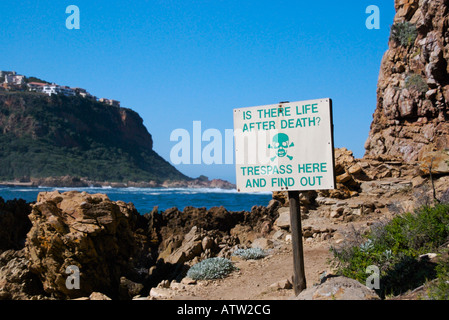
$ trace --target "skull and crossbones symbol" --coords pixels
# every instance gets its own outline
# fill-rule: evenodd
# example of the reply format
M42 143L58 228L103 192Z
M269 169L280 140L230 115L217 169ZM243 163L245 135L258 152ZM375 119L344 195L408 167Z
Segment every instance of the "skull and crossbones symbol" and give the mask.
M270 149L274 149L276 152L276 156L270 159L273 161L278 157L281 158L287 157L289 160L293 160L293 157L288 155L288 149L292 147L294 147L294 143L290 143L290 140L287 134L281 133L279 133L273 137L273 142L272 140L273 145L270 144L268 147Z

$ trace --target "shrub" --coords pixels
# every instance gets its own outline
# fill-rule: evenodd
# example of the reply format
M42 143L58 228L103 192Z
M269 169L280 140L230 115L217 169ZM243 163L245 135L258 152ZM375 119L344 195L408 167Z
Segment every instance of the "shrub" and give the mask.
M234 251L232 255L241 257L242 259L249 260L254 260L261 259L267 256L267 252L264 250L260 248L250 248L248 249L238 249Z
M233 271L237 269L232 263L229 259L216 257L204 260L196 264L189 269L187 273L187 277L196 280L209 280L220 279L225 277Z
M414 44L415 41L418 35L417 30L415 25L409 22L399 22L401 23L396 23L392 26L391 31L391 35L392 39L404 47L409 47Z
M381 279L381 287L378 292L382 298L389 294L398 294L417 287L429 279L433 279L437 274L435 270L435 264L428 261L419 259L419 255L430 252L438 251L439 247L449 240L449 204L438 204L434 207L424 206L411 213L406 213L397 216L390 221L373 226L370 233L363 237L358 233L348 237L348 244L340 247L330 247L334 257L332 262L337 268L337 272L344 276L352 278L364 283L369 275L365 271L368 266L373 265L379 267ZM449 269L440 268L442 274ZM443 281L439 286L444 287L447 283Z
M421 75L417 74L411 74L406 77L405 82L405 88L408 89L414 89L419 92L423 93L428 92L429 88L426 82Z
M436 268L436 273L437 278L435 283L431 284L428 291L429 298L433 300L449 300L449 260L445 260L438 264Z

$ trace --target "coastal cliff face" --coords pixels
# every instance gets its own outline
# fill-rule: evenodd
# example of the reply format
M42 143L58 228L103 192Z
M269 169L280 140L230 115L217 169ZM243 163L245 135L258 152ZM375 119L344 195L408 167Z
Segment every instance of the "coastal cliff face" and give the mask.
M67 176L80 178L84 180L125 182L154 181L160 183L168 180L181 181L190 180L158 155L153 149L152 137L143 124L142 118L131 109L115 107L80 97L49 96L33 93L0 93L0 180L28 180Z
M421 161L428 152L444 150L449 147L449 124L447 120L449 116L449 33L448 29L449 21L449 0L395 0L396 13L389 43L389 48L383 58L378 82L377 101L377 107L374 114L369 137L365 145L366 153L364 158L374 158L380 160L389 160L396 159L407 162Z
M1 109L0 122L3 134L12 134L19 137L29 135L35 139L42 137L52 138L54 143L61 147L85 147L93 136L101 137L105 143L114 144L122 146L130 142L133 147L152 149L153 145L152 137L143 125L143 121L137 113L130 109L113 107L80 98L56 97L48 97L43 95L21 93L17 94L4 94L0 96ZM60 124L56 120L64 120Z

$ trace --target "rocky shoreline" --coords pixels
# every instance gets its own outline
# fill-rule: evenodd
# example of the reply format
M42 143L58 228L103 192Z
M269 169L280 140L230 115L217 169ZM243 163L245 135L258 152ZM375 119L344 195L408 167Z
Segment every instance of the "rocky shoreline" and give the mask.
M108 299L119 300L142 299L171 299L182 292L189 294L186 287L195 292L195 284L185 276L190 267L199 262L212 257L233 258L233 254L237 249L258 248L272 252L290 252L291 242L288 201L285 193L273 193L273 199L265 206L255 206L249 211L230 212L223 207L207 208L186 207L182 211L175 207L161 212L156 206L149 214L141 215L131 203L110 200L106 195L72 191L61 193L56 191L40 193L36 202L31 204L22 200L0 201L0 299L13 300L46 299ZM416 165L379 160L355 159L350 151L343 149L336 149L336 160L338 189L328 192L310 191L301 195L301 210L303 222L303 239L306 246L318 245L324 248L344 242L346 229L356 226L366 231L376 222L393 216L400 210L411 210L421 198L417 195L431 197L430 183L426 175L420 175ZM438 198L447 193L448 175L440 175L433 180ZM72 266L79 269L80 289L74 290L67 287L67 282ZM288 279L281 287L289 291ZM290 279L292 270L288 270L285 278Z
M8 228L1 229L0 280L0 299L74 299L89 296L94 292L99 292L111 298L127 300L139 294L148 295L152 287L164 280L181 279L188 264L212 256L229 256L231 248L247 240L251 235L262 232L266 224L272 224L276 216L278 201L273 201L269 207L254 207L251 212L230 212L220 207L210 209L187 207L181 212L176 207L160 213L156 207L150 214L140 215L131 203L113 202L106 195L72 191L62 193L54 192L40 192L36 204L27 204L21 200L7 201L0 199L1 209L0 222L2 226L9 222ZM66 269L72 265L80 269L80 290L68 290L66 283Z

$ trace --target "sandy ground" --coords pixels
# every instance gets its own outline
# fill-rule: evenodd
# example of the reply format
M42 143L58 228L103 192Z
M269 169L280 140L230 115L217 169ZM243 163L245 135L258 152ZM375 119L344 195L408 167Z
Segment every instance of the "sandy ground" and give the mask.
M284 300L292 298L294 295L293 289L280 289L273 285L279 282L283 283L287 279L291 280L293 272L293 258L291 250L291 246L287 246L278 252L260 260L241 260L234 263L239 270L234 272L228 277L224 279L216 281L203 281L193 286L187 286L185 298L189 297L204 300ZM319 282L320 274L324 272L327 268L327 260L330 256L329 250L323 247L314 248L304 247L304 253L306 280L309 286Z

